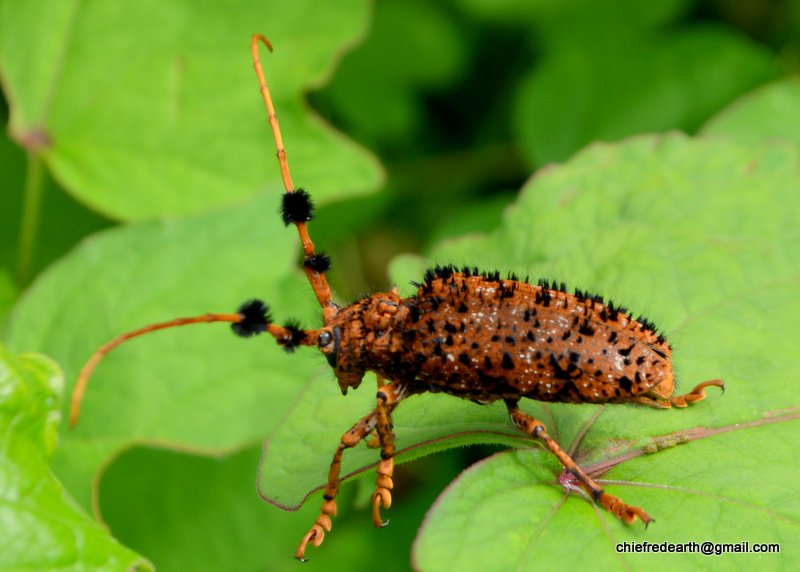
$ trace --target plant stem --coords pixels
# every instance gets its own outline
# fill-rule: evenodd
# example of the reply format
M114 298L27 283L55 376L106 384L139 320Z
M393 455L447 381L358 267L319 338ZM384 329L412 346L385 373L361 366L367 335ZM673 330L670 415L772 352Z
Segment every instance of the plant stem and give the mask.
M39 222L44 180L44 170L40 155L30 150L27 155L27 168L19 239L17 271L17 285L21 289L26 285L30 278L31 265L36 245L36 241Z

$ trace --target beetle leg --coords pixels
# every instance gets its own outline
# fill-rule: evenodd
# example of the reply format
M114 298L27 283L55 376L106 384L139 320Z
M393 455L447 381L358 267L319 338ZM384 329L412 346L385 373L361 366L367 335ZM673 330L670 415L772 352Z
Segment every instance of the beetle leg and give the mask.
M391 492L393 485L392 479L394 464L393 458L395 453L394 436L392 428L391 412L404 396L404 389L402 385L391 383L380 388L377 393L377 405L375 410L376 418L376 430L381 449L381 460L378 465L377 471L376 488L372 496L373 520L376 527L385 527L389 521L383 521L380 512L381 508L390 508L392 499Z
M632 524L638 517L647 525L653 520L643 509L625 504L618 498L605 492L602 487L589 477L546 431L542 422L523 412L519 409L516 400L505 399L505 402L511 419L519 429L533 438L540 440L550 452L556 456L567 472L574 476L579 486L592 496L602 507L627 524Z
M685 394L672 397L668 399L657 399L641 396L634 399L635 402L640 404L658 408L667 409L673 407L683 408L692 403L702 400L706 397L705 392L705 388L710 386L719 387L724 392L725 388L724 381L720 379L714 379L699 384L689 392Z
M379 448L381 444L380 438L376 430L374 430L370 433L370 437L366 444L368 448ZM386 380L383 376L378 374L376 377L378 390L381 390L382 387L386 385Z
M305 550L310 541L316 548L322 543L326 531L331 531L331 517L336 515L337 511L336 499L339 489L339 477L342 458L344 450L355 446L367 436L375 427L377 415L374 411L361 419L348 431L341 438L340 443L333 457L329 471L327 484L324 492L321 513L312 527L302 540L295 554L296 558L301 561L305 561Z
M378 485L373 496L373 515L378 514L376 523L380 522L379 506L387 508L391 505L391 495L389 491L392 487L392 475L394 448L390 414L399 401L406 396L403 386L391 383L379 389L377 406L372 412L361 419L341 437L340 443L333 457L329 471L328 480L323 496L323 502L320 515L302 540L295 554L298 560L305 561L305 550L310 542L317 548L322 542L326 533L331 530L331 518L337 513L336 497L339 491L340 481L339 477L344 450L355 446L376 430L381 443L382 459L378 466Z
M714 379L699 384L687 394L671 397L669 401L671 405L680 408L685 407L689 404L699 401L705 398L705 387L713 386L721 388L723 392L725 388L724 381L720 379Z

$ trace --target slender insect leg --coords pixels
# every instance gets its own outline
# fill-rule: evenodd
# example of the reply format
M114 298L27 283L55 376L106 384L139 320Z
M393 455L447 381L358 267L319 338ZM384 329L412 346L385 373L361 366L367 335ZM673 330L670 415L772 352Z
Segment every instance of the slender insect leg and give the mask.
M674 396L668 399L662 399L650 398L643 396L636 398L635 402L657 408L668 409L672 407L685 408L690 404L702 400L706 397L705 388L710 386L719 387L724 393L725 387L724 381L720 379L714 379L698 384L696 387L686 394Z
M533 438L540 440L550 452L556 456L567 472L577 478L577 483L603 507L627 524L635 522L638 516L647 525L653 520L643 509L625 504L618 498L605 492L602 487L589 477L546 431L544 425L538 420L520 410L516 400L505 400L511 419L519 429Z
M366 443L368 448L378 448L381 446L379 437L376 428L371 433L369 438ZM377 385L379 391L386 383L386 378L380 375L376 375Z
M725 386L724 381L720 379L714 379L699 384L687 394L675 396L671 397L669 400L672 406L681 408L685 407L689 404L699 401L705 398L705 387L713 386L721 388L724 392Z
M309 531L302 540L295 554L296 558L301 561L305 561L304 554L309 541L317 548L324 539L325 532L331 530L331 517L337 514L336 497L339 491L340 482L339 477L344 450L355 446L369 434L375 426L378 413L374 411L361 419L348 431L342 435L339 446L334 454L330 467L327 483L323 496L323 501L321 509L321 513Z
M391 383L380 388L377 393L377 405L375 410L376 418L376 429L381 449L381 460L378 465L377 471L376 488L372 496L373 520L376 527L382 527L387 525L389 521L383 521L380 512L381 508L390 508L392 499L391 494L393 487L392 479L394 464L393 458L395 453L394 436L392 429L391 413L398 403L404 396L404 389L402 385Z

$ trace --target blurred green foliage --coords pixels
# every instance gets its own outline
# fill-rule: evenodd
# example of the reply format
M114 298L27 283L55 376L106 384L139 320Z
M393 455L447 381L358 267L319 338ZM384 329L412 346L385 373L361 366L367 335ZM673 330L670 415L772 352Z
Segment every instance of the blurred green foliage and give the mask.
M296 183L309 189L320 208L311 229L316 245L333 255L332 285L341 301L391 285L387 268L404 281L418 276L427 260L396 255L410 252L442 263L476 261L492 268L551 273L586 288L603 289L657 311L668 329L683 325L681 315L651 297L642 268L650 268L646 249L619 266L613 262L630 235L623 225L572 235L561 226L573 215L618 214L614 202L567 200L583 180L622 185L647 154L611 159L607 178L578 168L603 153L574 154L597 140L612 143L639 134L682 130L701 142L685 146L715 167L740 156L773 162L779 175L757 179L772 203L724 207L735 234L749 238L748 261L784 261L772 299L787 301L798 284L785 243L797 211L796 172L785 170L796 147L800 97L794 76L800 65L800 3L796 0L445 0L351 0L334 4L239 0L226 6L185 1L79 3L0 0L0 108L8 126L0 141L0 335L14 353L41 351L59 363L69 392L79 367L95 347L120 331L178 315L229 310L248 296L265 297L279 320L291 315L316 325L318 308L294 264L298 256L293 230L282 228L275 211L281 187L271 139L249 59L249 34L263 32L274 42L275 54L261 52ZM260 442L287 443L304 428L314 473L297 481L320 481L333 450L320 436L341 434L370 403L370 389L326 410L323 427L303 422L314 387L336 388L321 359L306 351L290 357L259 341L241 343L214 328L163 333L110 356L94 380L83 422L74 433L61 429L58 445L4 429L0 456L4 472L46 482L31 509L72 519L86 537L67 537L25 517L30 507L6 510L0 569L82 570L148 567L88 520L101 514L115 538L162 570L294 570L293 549L318 512L318 495L296 513L285 513L257 499L255 484ZM321 568L408 570L412 541L436 495L486 449L455 449L398 467L391 527L374 531L365 505L374 480L371 471L344 488L334 530L321 548L308 554ZM710 349L718 365L776 380L771 398L749 390L726 415L720 402L709 419L698 409L680 427L758 418L768 411L797 412L787 386L798 360L758 361L767 350L762 342L746 364ZM460 506L461 481L444 498L415 548L415 566L434 570L458 543L441 514ZM705 185L706 171L675 169L667 161L635 178L643 193L682 187L717 189L707 204L724 199L723 169L712 170L716 185ZM686 287L688 275L727 284L735 263L714 272L714 253L678 264L660 295L697 303L713 289ZM0 393L3 419L56 424L60 386L50 392ZM553 161L567 165L543 186L530 185L514 211L503 214L532 174ZM688 221L681 249L703 236L739 261L737 246ZM682 204L636 202L639 216L660 228L657 213L679 216ZM772 339L770 309L753 304L749 336ZM514 566L558 568L544 548ZM475 408L475 426L500 427L502 415ZM677 429L671 420L646 416L652 435ZM743 347L755 338L712 335L720 346ZM480 469L489 488L508 457ZM444 434L464 403L439 411ZM431 440L408 402L409 430ZM3 503L23 494L5 477L0 490ZM594 268L579 256L604 251L609 262ZM789 155L764 153L764 144L791 145ZM696 348L683 365L693 375L702 357ZM744 169L730 186L749 197ZM790 349L797 335L781 325L781 343ZM684 338L715 330L709 318ZM796 533L798 516L790 511L780 518ZM735 151L708 143L719 138L737 142ZM32 551L45 556L34 564L20 556ZM658 241L652 255L674 250ZM522 443L509 429L505 444ZM34 375L40 386L56 374ZM459 445L493 441L476 437Z

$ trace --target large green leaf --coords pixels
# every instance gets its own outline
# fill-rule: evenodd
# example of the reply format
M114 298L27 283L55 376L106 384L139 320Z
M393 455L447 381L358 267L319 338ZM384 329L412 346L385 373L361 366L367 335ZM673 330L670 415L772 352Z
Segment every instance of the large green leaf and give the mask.
M545 563L557 562L561 570L588 568L608 570L648 569L729 570L732 565L770 570L794 569L797 564L798 503L790 485L785 484L787 469L783 461L797 454L797 414L794 423L774 423L728 433L632 460L622 470L607 473L601 481L645 507L659 506L657 520L647 529L605 522L606 516L586 502L576 502L558 487L554 476L561 470L551 454L538 450L504 452L477 464L461 475L434 505L415 544L413 558L420 570L450 570L460 567L485 570L540 570ZM725 544L779 543L782 554L714 554ZM634 545L646 542L653 544L697 545L692 553L663 554L632 552ZM752 455L760 443L769 444L769 455Z
M344 59L332 82L325 90L326 104L334 106L336 116L348 125L348 133L360 140L372 141L384 147L395 148L402 143L419 147L420 129L425 122L424 93L441 89L450 85L463 74L466 64L467 38L462 35L440 6L423 0L385 0L376 3L373 27L367 40ZM375 116L376 109L380 109L379 120Z
M261 447L255 446L231 455L213 458L163 450L136 448L121 455L104 473L99 488L101 513L118 538L150 559L160 572L195 570L216 570L251 572L255 570L296 572L299 565L292 555L299 542L317 516L319 507L309 502L296 513L288 513L259 501L255 488L254 477ZM401 470L410 498L392 511L392 543L384 543L383 532L370 525L369 507L360 498L357 488L371 494L372 478L356 487L345 487L340 498L335 541L323 552L311 554L313 568L328 570L368 570L378 561L386 572L408 571L409 548L426 509L435 499L436 494L458 473L457 455L438 455L434 474L415 479L417 485L409 484L415 474Z
M770 55L759 46L722 28L699 28L678 33L640 37L616 36L599 41L595 38L561 47L546 54L541 64L523 80L518 95L514 125L519 142L532 166L563 160L586 144L598 140L612 141L641 132L673 129L694 130L714 112L740 94L774 77L777 70Z
M3 532L0 536L0 570L55 571L153 569L145 560L119 544L102 527L87 516L66 493L48 466L56 441L60 414L59 409L63 380L57 367L50 360L36 354L11 355L0 345L0 520Z
M747 147L723 141L694 140L677 135L642 137L616 145L594 145L563 166L545 170L530 182L496 233L444 243L431 257L437 262L453 263L565 280L575 287L598 291L645 314L661 326L673 344L679 392L685 392L702 380L722 376L729 390L724 396L712 390L707 400L682 410L524 403L525 409L542 420L566 448L585 428L579 458L586 466L618 462L610 476L614 480L671 487L693 471L687 449L698 446L721 465L741 454L740 440L745 440L752 463L774 464L787 474L799 471L797 441L778 446L777 436L798 428L794 380L800 373L796 321L800 311L795 293L800 281L800 233L795 222L800 218L798 154L791 146ZM342 432L375 405L371 385L343 399L329 375L309 387L265 447L260 483L262 495L275 504L292 507L324 482L328 464ZM395 413L395 429L401 460L466 443L491 441L521 446L532 443L510 428L503 405L483 407L442 395L423 395L404 402ZM443 519L432 518L419 544L426 547L426 536L444 552L473 551L482 562L490 551L505 550L522 532L500 536L494 543L462 542ZM704 513L708 495L718 499L722 512L730 501L720 491L731 484L724 476L697 495L679 495L684 535L697 537L706 530L692 515ZM592 514L591 506L576 496L563 502L556 483L557 467L550 462L550 470L530 473L530 481L549 484L527 490L553 511L562 505L582 514ZM676 499L666 494L640 496L638 487L617 491L628 503L644 506L659 521L650 528L656 532L662 520L673 520ZM767 483L743 480L740 498L765 511L765 496L748 496L748 490L764 487L769 498L780 498L784 480L771 479ZM640 535L605 512L591 524L594 535ZM345 473L359 472L378 462L377 452L358 448L346 454ZM698 427L723 433L698 445L696 440L671 452L665 446L686 440L681 432ZM573 518L546 524L547 538L578 538L567 525ZM769 541L784 534L758 533L746 521L739 526L754 541ZM780 513L796 530L799 508L789 502ZM544 526L534 513L517 527ZM647 538L661 538L677 525L673 522ZM421 569L434 568L440 560L416 560ZM735 434L726 430L747 422L754 425ZM676 467L670 458L688 454L686 462ZM635 456L650 450L658 451L644 459ZM793 453L773 455L784 447ZM766 423L778 414L781 423ZM658 476L673 471L671 480ZM736 540L722 533L714 537Z
M690 0L661 0L657 2L642 3L635 0L566 0L531 2L527 0L457 0L457 4L470 15L517 26L532 25L538 33L545 36L548 42L563 43L574 41L576 37L605 37L616 35L638 33L645 30L662 27L674 21L685 9Z
M280 195L276 189L237 208L177 221L141 224L100 233L87 240L70 255L49 269L34 285L13 312L8 340L13 348L40 348L56 359L64 369L70 390L83 361L102 343L128 329L182 315L196 315L206 311L232 311L248 298L259 297L270 303L277 321L293 316L306 322L318 313L308 285L294 269L296 245L293 228L284 228L274 210ZM109 355L96 372L85 398L82 417L76 429L65 434L55 457L56 469L76 496L88 506L94 473L114 455L134 442L146 442L199 451L221 452L257 442L275 426L303 382L321 362L288 355L279 349L271 338L236 339L226 325L214 324L161 332L132 341Z
M787 141L800 146L800 135L795 127L800 119L800 79L790 78L769 85L747 94L740 98L718 114L703 127L703 134L724 136L743 143L756 143L766 141Z
M299 93L321 82L331 71L332 54L364 31L366 1L354 0L322 5L311 0L290 2L242 0L226 4L223 14L215 3L201 4L185 0L154 1L130 3L45 1L32 3L4 0L0 6L0 77L11 108L10 132L19 144L42 156L53 176L76 197L110 216L127 219L193 212L242 200L279 178L273 164L274 150L251 64L248 43L253 32L264 32L277 50L264 62L292 161L305 166L301 183L314 188L318 197L344 196L343 188L359 193L372 189L379 175L376 163L308 112Z

